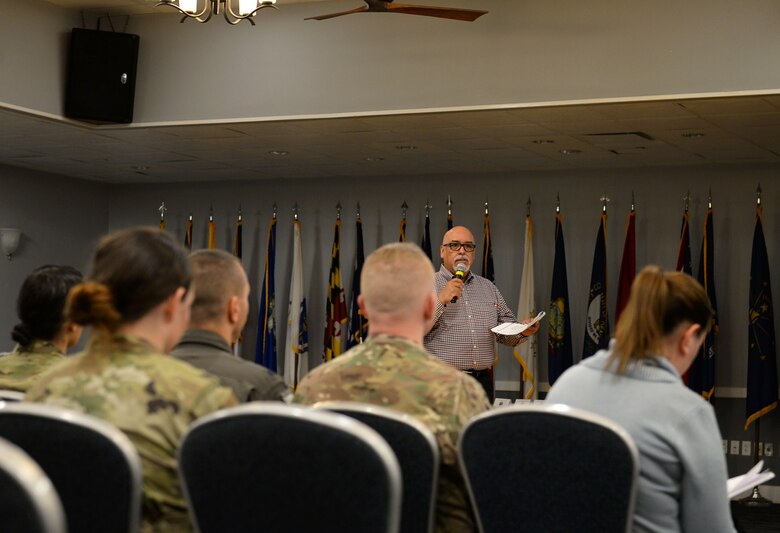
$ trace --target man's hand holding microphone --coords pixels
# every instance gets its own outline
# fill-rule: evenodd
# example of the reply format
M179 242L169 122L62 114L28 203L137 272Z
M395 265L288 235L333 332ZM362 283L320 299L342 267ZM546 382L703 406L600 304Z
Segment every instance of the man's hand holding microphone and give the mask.
M468 265L464 262L460 262L455 265L455 275L443 288L439 295L440 302L445 306L450 303L456 303L463 291L465 278L468 271Z

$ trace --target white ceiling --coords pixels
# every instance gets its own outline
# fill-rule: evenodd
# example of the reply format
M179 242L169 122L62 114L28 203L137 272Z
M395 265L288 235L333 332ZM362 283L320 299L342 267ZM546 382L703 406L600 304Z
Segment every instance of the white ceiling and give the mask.
M31 115L0 107L0 163L109 183L203 181L216 180L371 176L537 171L535 170L726 164L780 163L780 95L732 97L413 114L266 122L235 122L220 124L148 127L135 125L98 126ZM148 8L154 0L50 0L71 8Z

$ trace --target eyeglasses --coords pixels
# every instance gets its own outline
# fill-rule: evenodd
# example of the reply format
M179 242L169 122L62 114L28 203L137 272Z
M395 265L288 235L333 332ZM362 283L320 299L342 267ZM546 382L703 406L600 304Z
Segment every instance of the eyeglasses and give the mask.
M465 252L474 252L476 248L476 244L471 242L462 243L458 241L452 241L441 245L447 247L453 251L458 251L462 247Z

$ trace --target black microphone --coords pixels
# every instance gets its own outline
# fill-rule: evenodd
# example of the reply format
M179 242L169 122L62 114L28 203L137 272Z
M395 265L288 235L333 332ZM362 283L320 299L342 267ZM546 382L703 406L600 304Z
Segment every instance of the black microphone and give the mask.
M464 279L467 268L467 265L463 263L459 263L455 265L455 277L462 280ZM456 303L458 299L458 296L454 296L450 303Z

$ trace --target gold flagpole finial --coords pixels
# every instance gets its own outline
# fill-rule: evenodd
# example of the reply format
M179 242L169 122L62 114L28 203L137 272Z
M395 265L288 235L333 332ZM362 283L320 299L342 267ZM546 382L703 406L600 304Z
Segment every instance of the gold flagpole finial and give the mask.
M337 217L336 215L337 220L339 220L341 219L341 215L342 207L339 200L336 205Z
M298 221L299 219L299 210L297 202L295 202L293 209L293 213L294 221Z
M530 195L529 194L528 199L526 205L527 209L526 214L526 216L530 217L531 215L531 204L532 204Z
M407 214L408 206L407 202L404 200L403 204L401 205L402 213L402 218L405 220L407 218Z
M689 210L690 195L690 191L688 190L683 198L684 202L684 208L686 214Z
M761 196L762 190L759 182L757 189L757 198L756 202L758 207L762 206L761 205Z
M447 199L448 212L448 216L451 216L452 214L452 207L453 203L451 197L452 196L448 194Z
M708 190L708 209L712 209L712 201L711 186Z
M272 218L275 219L277 218L277 204L275 201L272 207L273 211L272 214Z
M607 212L607 203L611 201L610 199L605 192L604 196L600 198L600 199L602 203L602 212L605 213Z
M191 222L193 221L193 216L192 212L190 212L188 217L188 221Z
M560 195L561 194L557 193L556 204L556 213L560 213Z
M485 215L489 215L489 203L487 197L484 203L485 211Z
M429 200L430 199L426 198L425 210L425 214L426 218L429 218L430 214L430 211L432 207L429 202Z
M632 189L631 206L631 212L634 212L635 210L635 195L633 190Z
M209 216L209 222L212 222L213 220L213 205L210 205Z
M361 219L360 210L360 205L358 201L356 204L356 219L359 221Z
M165 206L165 202L163 201L158 209L160 213L160 221L164 223L165 217L165 213L169 209Z
M242 209L241 204L239 204L238 215L238 219L237 217L238 222L242 222Z

